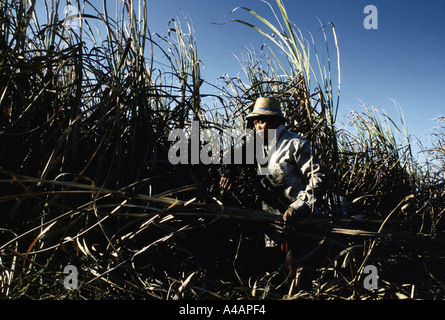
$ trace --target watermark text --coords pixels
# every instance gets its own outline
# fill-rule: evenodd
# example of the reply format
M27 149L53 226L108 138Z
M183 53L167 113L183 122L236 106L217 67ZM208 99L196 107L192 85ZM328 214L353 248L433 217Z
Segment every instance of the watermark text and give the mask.
M64 279L63 284L66 290L76 290L78 287L78 271L76 266L72 265L67 265L64 269L63 274L67 274Z
M266 136L261 132L254 130L228 130L223 132L216 129L199 129L199 121L193 121L189 131L177 128L170 131L168 140L173 143L169 149L168 154L169 162L172 164L234 164L258 164L258 173L261 175L269 174L268 164L270 156L276 149L276 129L269 129Z
M372 5L366 5L362 13L367 14L363 22L364 27L366 30L377 29L378 29L378 10L376 6Z

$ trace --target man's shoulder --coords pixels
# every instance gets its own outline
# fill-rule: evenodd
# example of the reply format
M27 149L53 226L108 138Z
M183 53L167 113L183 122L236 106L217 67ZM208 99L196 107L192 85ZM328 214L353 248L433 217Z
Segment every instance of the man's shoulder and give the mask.
M282 138L288 140L292 140L294 139L300 141L298 142L303 142L308 140L306 139L299 134L293 131L291 131L286 128L283 133Z

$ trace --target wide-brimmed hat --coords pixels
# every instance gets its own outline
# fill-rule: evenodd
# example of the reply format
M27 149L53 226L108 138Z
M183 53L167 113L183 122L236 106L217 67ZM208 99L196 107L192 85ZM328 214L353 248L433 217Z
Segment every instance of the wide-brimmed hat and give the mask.
M279 118L284 119L284 117L281 109L280 102L273 98L265 97L261 97L256 100L253 109L246 117L246 119L251 120L255 118L262 117L275 117Z

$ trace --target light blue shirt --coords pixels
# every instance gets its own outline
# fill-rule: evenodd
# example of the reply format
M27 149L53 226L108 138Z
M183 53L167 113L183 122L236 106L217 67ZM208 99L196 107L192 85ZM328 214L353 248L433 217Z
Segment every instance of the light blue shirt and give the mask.
M304 205L306 205L314 211L316 202L322 197L327 185L327 177L323 171L318 159L313 152L309 141L296 133L287 130L284 125L280 125L276 131L277 140L274 148L269 147L270 154L267 165L269 174L261 178L263 210L276 214L283 214L288 207L292 207L296 209ZM279 205L273 206L274 203Z

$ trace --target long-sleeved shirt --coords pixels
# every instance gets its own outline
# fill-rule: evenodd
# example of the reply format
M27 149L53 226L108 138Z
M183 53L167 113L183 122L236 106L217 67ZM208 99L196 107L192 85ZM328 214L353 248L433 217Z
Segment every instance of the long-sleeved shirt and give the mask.
M327 186L327 177L323 170L317 157L311 149L310 142L299 135L286 129L283 124L276 129L276 141L275 148L269 147L271 153L267 161L268 174L263 176L259 176L260 180L259 189L259 195L262 202L263 210L276 214L283 214L290 207L296 208L306 205L314 211L316 205L325 193Z
M303 206L308 206L313 212L317 211L317 204L321 201L327 190L328 183L326 174L323 171L318 158L313 152L308 140L293 132L287 130L284 125L280 125L276 130L275 135L276 139L274 144L267 146L268 154L266 163L258 176L257 192L263 210L272 214L283 215L290 206L297 209ZM265 247L274 246L284 241L283 235L279 230L268 229L265 233ZM234 177L233 166L229 165L225 165L220 168L220 172L222 176Z

